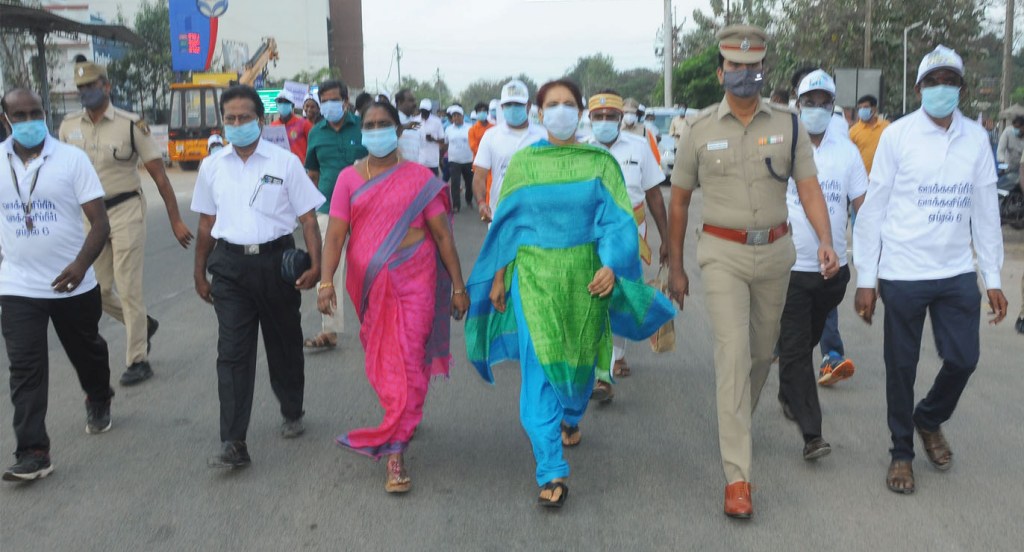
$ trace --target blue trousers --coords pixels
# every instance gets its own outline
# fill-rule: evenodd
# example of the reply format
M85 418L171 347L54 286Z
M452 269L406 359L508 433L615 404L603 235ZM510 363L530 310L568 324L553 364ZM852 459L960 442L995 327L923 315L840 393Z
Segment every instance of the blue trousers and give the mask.
M838 306L829 312L825 320L825 323L819 344L822 356L827 356L833 352L845 358L844 345L838 327Z
M891 455L893 459L913 459L913 436L915 423L927 430L934 431L950 418L978 362L980 354L979 333L981 298L974 272L944 279L917 281L879 280L880 297L884 303L884 358L886 367L887 415L892 441ZM927 395L914 407L914 388L925 316L930 315L936 347L943 364Z
M534 349L519 296L518 275L514 275L510 294L518 328L521 374L520 421L531 443L537 466L535 475L538 487L555 479L568 477L570 473L569 465L564 459L561 438L561 422L573 427L577 427L585 412L589 397L584 397L581 406L577 409L565 408L547 378ZM585 389L593 388L593 373Z

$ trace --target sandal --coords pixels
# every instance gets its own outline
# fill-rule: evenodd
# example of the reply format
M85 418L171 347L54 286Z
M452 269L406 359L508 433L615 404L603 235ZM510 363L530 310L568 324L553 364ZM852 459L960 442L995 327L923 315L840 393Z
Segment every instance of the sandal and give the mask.
M950 470L953 454L940 428L935 431L929 431L924 429L919 425L915 423L916 429L923 443L926 453L927 458L933 467L941 471L945 471Z
M893 459L891 463L886 478L886 483L889 490L901 494L912 494L915 490L915 482L913 473L912 462L909 460L897 460Z
M304 348L310 350L321 350L332 349L337 346L337 336L333 341L329 338L327 333L321 333L312 338L308 338L304 340L303 345Z
M402 460L396 459L390 459L387 461L385 489L387 493L405 493L409 491L411 487L411 480L408 476L404 467Z
M564 504L569 492L568 487L561 481L545 483L541 488L541 493L537 500L538 505L547 508L561 508ZM548 493L546 498L544 493Z
M613 367L613 375L620 378L629 377L631 374L631 370L624 357L623 359L616 360Z
M581 436L579 426L570 426L563 421L561 424L561 438L563 446L572 447L579 445L581 441Z

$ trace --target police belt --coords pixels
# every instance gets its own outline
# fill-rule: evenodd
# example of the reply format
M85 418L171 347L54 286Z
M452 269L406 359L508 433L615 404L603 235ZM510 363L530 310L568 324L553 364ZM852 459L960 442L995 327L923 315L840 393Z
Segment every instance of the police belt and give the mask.
M222 239L217 239L217 248L223 248L227 251L232 253L246 255L259 255L272 253L289 249L294 247L294 239L291 234L287 234L274 240L261 244L244 245L234 244Z
M788 223L784 222L779 225L768 229L751 229L739 230L719 227L705 223L703 226L703 231L708 234L724 239L735 242L748 245L764 245L772 243L789 233L789 228Z
M137 189L136 191L118 194L108 199L104 199L104 204L106 209L109 210L128 200L141 195Z

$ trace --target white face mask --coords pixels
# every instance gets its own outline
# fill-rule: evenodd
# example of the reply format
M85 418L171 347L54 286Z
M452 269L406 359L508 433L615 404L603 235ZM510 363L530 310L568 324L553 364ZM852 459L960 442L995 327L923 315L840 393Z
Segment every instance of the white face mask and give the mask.
M638 120L637 113L625 113L623 116L623 124L627 126L632 126L636 124Z
M579 112L577 108L565 105L558 105L543 109L543 123L546 129L556 138L560 140L568 140L576 133L579 122Z

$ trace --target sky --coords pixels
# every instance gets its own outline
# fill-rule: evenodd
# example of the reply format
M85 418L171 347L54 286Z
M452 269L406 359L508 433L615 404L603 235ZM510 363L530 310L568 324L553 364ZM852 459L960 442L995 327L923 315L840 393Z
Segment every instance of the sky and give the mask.
M434 78L437 70L453 92L458 92L477 79L496 79L522 72L539 82L562 76L580 57L600 53L611 55L618 70L642 67L660 70L654 51L656 37L663 20L663 0L363 0L363 21L365 76L368 90L393 90L398 75L393 56L396 43L402 48L401 74L422 80ZM221 22L219 39L245 41L254 52L263 36L274 36L279 45L280 60L270 73L273 78L288 78L301 70L315 70L327 65L325 26L319 22L327 15L327 0L302 0L282 2L267 0L230 0L228 10ZM90 10L110 21L119 7L132 22L137 3L132 0L89 0ZM708 10L709 0L673 0L677 24L691 22L694 8ZM290 18L279 17L281 6L292 6Z

